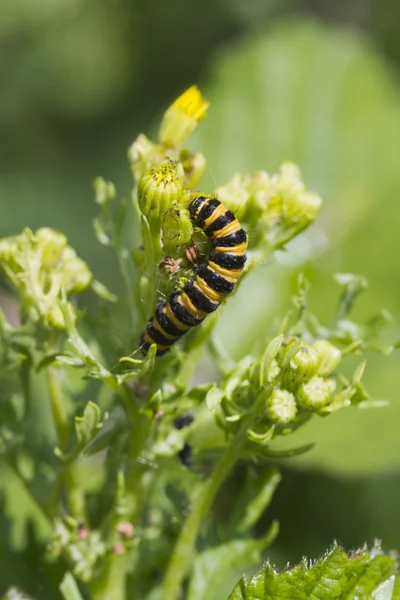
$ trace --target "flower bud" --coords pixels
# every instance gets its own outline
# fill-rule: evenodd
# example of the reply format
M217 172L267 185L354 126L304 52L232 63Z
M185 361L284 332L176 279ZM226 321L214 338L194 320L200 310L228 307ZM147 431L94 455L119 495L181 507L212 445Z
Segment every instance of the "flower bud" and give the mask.
M161 230L162 234L162 244L165 251L173 253L174 250L178 247L189 242L193 232L193 228L188 209L178 209L175 211L170 211L166 213L162 220Z
M297 407L294 395L286 390L276 389L267 400L266 405L266 412L269 419L274 423L283 425L292 421L296 418L297 412Z
M65 248L67 244L67 238L61 233L50 228L45 227L37 230L35 234L36 239L39 243L42 249L42 265L44 269L48 270L54 267L61 259Z
M284 378L284 384L290 391L294 391L302 383L311 379L316 373L319 361L317 352L308 344L303 343L291 358L288 368ZM290 343L286 351L289 352L294 342Z
M47 313L47 318L49 325L59 330L63 330L66 326L64 316L59 304L52 305ZM77 319L77 315L75 310L72 304L69 301L66 306L72 323L75 323Z
M179 202L183 187L184 173L181 163L173 161L169 161L156 168L150 169L140 180L138 190L138 201L140 210L147 218L151 227L159 229L161 217L172 208L176 208Z
M93 183L95 194L95 202L100 206L105 204L113 200L116 196L116 192L114 184L110 182L105 181L102 177L97 177Z
M196 186L203 176L205 171L206 165L206 161L205 156L201 153L193 153L187 149L184 149L180 154L179 158L182 163L185 175L185 188L192 189Z
M170 146L178 146L195 130L199 122L206 117L206 114L209 103L204 99L196 86L192 86L181 95L175 101L167 110L164 115L159 132L159 139L160 143Z
M154 162L153 154L157 146L151 142L144 134L140 134L130 147L128 151L128 157L135 180L138 181L143 176L145 172L151 168Z
M314 376L310 381L301 385L296 394L297 400L300 407L307 410L316 410L322 408L328 404L335 389L336 385L334 381L330 379L324 379L318 376Z
M16 259L19 248L18 243L18 236L11 236L0 239L0 262L8 265L12 263L15 264Z
M301 170L294 164L290 162L281 164L278 174L273 176L271 180L274 194L282 199L285 220L292 224L296 224L304 226L313 221L318 214L322 204L322 200L319 196L308 191L301 177Z
M62 257L61 275L62 277L62 284L67 293L78 293L89 287L92 281L93 276L86 262L79 258L76 254L75 250L68 245L63 252Z
M294 223L305 224L314 221L319 214L322 203L321 198L316 194L315 194L306 191L295 194L290 194L285 199L285 215L287 220Z
M318 354L319 362L317 370L317 375L323 376L327 376L331 374L337 367L341 360L341 353L339 349L327 340L318 340L313 346L317 353Z

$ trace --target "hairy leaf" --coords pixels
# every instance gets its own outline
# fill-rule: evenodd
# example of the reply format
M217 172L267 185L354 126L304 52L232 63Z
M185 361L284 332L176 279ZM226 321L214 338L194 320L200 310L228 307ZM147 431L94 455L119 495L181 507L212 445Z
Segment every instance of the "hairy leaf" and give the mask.
M392 557L384 555L378 544L371 550L364 548L349 556L340 546L335 543L332 549L322 558L311 564L305 559L299 564L278 574L269 563L259 572L248 580L243 578L238 582L228 600L284 600L288 598L296 598L296 600L347 600L365 598L374 598L384 600L394 600L394 574L397 568L396 561Z

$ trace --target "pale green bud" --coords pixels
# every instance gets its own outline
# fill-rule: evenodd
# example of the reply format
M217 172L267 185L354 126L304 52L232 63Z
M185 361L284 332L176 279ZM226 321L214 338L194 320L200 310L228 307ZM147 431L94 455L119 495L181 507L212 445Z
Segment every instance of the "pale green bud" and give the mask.
M342 357L341 352L337 347L327 340L320 340L314 343L314 348L318 354L319 360L317 374L321 376L327 376L331 374L336 368L340 362Z
M171 209L177 209L183 189L184 173L181 163L174 161L169 161L156 168L150 169L140 180L138 188L138 201L140 210L147 218L151 227L156 229L160 227L161 218Z
M138 181L144 174L148 170L154 165L154 154L157 146L151 142L144 134L140 134L137 139L133 142L128 151L128 159L131 165L131 168L136 181Z
M291 358L284 379L284 384L289 390L294 391L302 383L311 379L316 374L319 362L318 354L314 348L307 344L303 343L301 346ZM296 342L294 340L287 348L286 353L290 352L290 350Z
M78 293L88 288L92 282L93 276L86 262L79 258L76 254L75 250L69 246L67 246L64 251L62 257L61 275L62 277L62 285L67 293Z
M305 223L314 221L319 214L322 204L321 198L316 194L305 191L297 194L290 194L285 199L285 217L292 222L297 223Z
M44 269L48 270L54 267L61 259L67 244L67 240L66 236L59 232L50 228L45 227L37 230L35 234L36 239L39 243L42 249L42 265Z
M105 181L102 177L97 177L94 182L95 201L98 205L102 205L114 199L116 195L115 187L113 183Z
M206 117L207 110L209 103L204 99L196 86L192 86L181 95L175 101L167 110L164 115L159 132L159 142L168 146L178 146L196 129L199 122Z
M11 236L0 239L0 262L7 264L13 263L16 259L17 254L19 250L18 241L18 236Z
M162 244L165 251L173 253L174 250L178 247L189 242L193 232L193 228L188 209L179 209L167 212L162 219L161 231L162 237Z
M307 410L316 410L325 406L329 403L336 386L335 381L328 379L324 379L318 376L314 376L311 380L301 385L296 394L297 400L300 407Z
M320 210L322 204L322 200L319 196L308 191L304 183L301 178L301 171L294 163L284 163L280 166L278 174L274 175L271 180L273 190L275 195L282 200L283 206L283 213L286 220L293 224L304 226L313 221L314 221Z
M184 169L185 178L184 182L185 188L189 189L193 189L201 179L204 174L206 166L206 161L205 156L201 153L192 153L189 149L185 149L181 151L181 152L179 157Z
M295 398L293 394L286 390L276 389L266 401L266 413L269 419L274 423L283 425L292 421L296 418L297 412L297 407Z
M49 325L57 329L61 330L65 329L65 321L64 316L59 304L55 304L51 306L47 314L47 318ZM77 315L75 310L72 304L69 301L66 306L72 322L75 323L77 319Z

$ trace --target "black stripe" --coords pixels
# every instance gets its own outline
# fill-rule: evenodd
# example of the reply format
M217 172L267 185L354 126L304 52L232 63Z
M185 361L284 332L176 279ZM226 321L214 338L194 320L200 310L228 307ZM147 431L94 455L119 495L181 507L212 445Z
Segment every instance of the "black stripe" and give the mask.
M147 354L148 351L151 345L151 344L145 341L144 340L144 333L143 333L140 338L140 347L143 353ZM161 356L165 354L169 349L160 350L157 345L157 349L156 354L157 356Z
M207 201L202 208L197 218L194 219L197 225L201 228L203 228L205 220L209 218L220 204L219 200L213 199L207 199Z
M156 307L155 312L155 317L157 321L160 325L165 331L167 333L176 337L180 337L186 333L186 331L179 329L168 317L163 311L163 308L168 304L165 302L159 302Z
M204 230L204 233L209 237L215 232L220 230L230 223L236 220L235 215L229 209L224 214L219 217Z
M227 252L218 252L214 250L210 253L209 261L214 263L223 268L234 270L238 270L243 268L246 262L247 258L245 254L239 255L230 254Z
M206 264L201 264L197 269L197 275L203 279L209 287L218 292L224 294L228 294L232 292L237 282L230 282L223 276L210 269Z
M207 199L203 196L199 196L190 202L188 207L190 215L192 219L195 219L196 212L197 212L199 208Z
M170 346L174 344L176 342L177 338L172 339L168 338L167 338L158 330L154 327L152 323L149 323L147 327L146 331L157 344L165 346Z
M203 292L194 286L193 278L185 284L184 290L192 302L198 309L207 313L214 312L218 308L220 303L211 301Z
M244 230L240 228L240 230L234 232L226 236L218 238L218 237L212 240L212 244L213 248L221 246L222 247L231 247L247 241L247 236Z
M178 292L176 292L171 294L169 300L171 308L175 316L179 321L188 326L193 327L199 325L205 318L197 319L192 316L187 310L178 300L179 296L182 295Z

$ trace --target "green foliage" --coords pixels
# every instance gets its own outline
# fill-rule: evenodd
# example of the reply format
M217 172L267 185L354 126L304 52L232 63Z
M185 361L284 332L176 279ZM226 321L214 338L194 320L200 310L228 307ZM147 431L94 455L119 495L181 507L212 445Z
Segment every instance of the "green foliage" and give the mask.
M318 306L320 321L330 323L336 293L328 272L332 270L348 270L366 275L370 283L368 298L362 297L357 313L366 320L375 316L368 313L370 306L385 306L397 316L399 303L398 288L393 282L398 279L398 267L392 250L397 234L399 186L396 163L400 127L399 94L395 74L367 40L350 31L315 22L298 21L285 21L239 44L230 46L213 66L208 92L213 102L209 118L196 135L213 168L205 183L224 189L232 169L264 169L266 165L276 166L283 159L300 163L308 183L324 196L324 208L316 226L279 256L280 267L264 266L253 275L248 292L239 293L237 299L239 309L229 305L217 328L223 343L230 345L236 336L242 340L241 349L237 347L235 359L253 351L254 341L261 331L268 331L272 320L280 318L280 307L292 292L299 270L306 271L312 281L312 306ZM383 470L397 469L400 449L396 425L399 419L400 404L394 402L377 416L367 411L360 415L337 415L323 423L311 421L298 432L298 443L303 444L311 439L317 442L313 450L298 461L302 466L330 472L335 476L379 475ZM397 361L373 357L364 378L375 395L381 399L392 398L398 388ZM346 444L337 445L337 427L342 431ZM254 312L246 310L249 294L253 299ZM398 323L395 317L392 324L399 336ZM231 325L232 319L238 323L233 333ZM357 427L361 440L352 434ZM386 312L383 319L392 317ZM385 440L379 433L385 431Z
M291 306L272 335L266 330L239 362L222 346L214 329L225 304L173 346L165 356L156 356L157 344L150 341L146 351L140 339L158 300L181 288L196 271L193 261L206 261L211 246L203 231L192 222L188 208L195 183L204 170L205 157L186 148L187 139L206 115L208 104L195 87L189 88L167 109L155 142L140 135L130 147L129 160L135 182L131 202L120 199L113 184L102 179L95 180L95 199L100 215L93 221L97 240L115 254L126 289L126 304L95 280L87 264L78 257L63 234L47 228L0 240L1 266L9 286L14 289L20 307L18 324L2 319L0 365L7 385L1 398L0 450L2 462L46 521L52 535L46 534L46 562L55 569L60 565L57 587L65 599L122 600L127 597L177 599L186 587L189 599L222 597L238 572L257 564L279 531L276 520L254 535L281 478L270 462L307 452L309 444L282 450L274 444L303 428L305 423L344 410L377 406L364 387L365 351L381 347L382 318L359 325L349 315L365 284L364 279L350 274L337 276L342 289L331 326L321 325L308 303L309 282L300 275ZM250 232L246 267L239 281L242 290L259 262L303 233L315 220L322 204L319 196L308 189L297 166L285 162L274 176L262 171L252 175L235 175L226 187L214 190L231 209L241 194L240 224ZM221 525L211 510L222 486L240 463L255 464L262 472L255 481L252 472ZM204 350L212 357L219 375L207 383L190 385ZM129 315L129 331L117 336L114 331L121 309ZM98 312L90 312L81 295L91 289L97 296ZM396 346L393 342L383 348L389 354ZM356 355L359 366L346 365ZM20 545L26 548L29 539L25 534ZM137 235L136 222L140 221L141 239ZM6 501L10 503L11 493L5 488Z
M398 581L395 577L397 566L396 559L383 554L378 544L371 550L364 548L355 552L350 556L339 546L335 544L331 550L322 558L311 564L304 558L301 563L278 574L269 563L248 581L244 578L238 583L228 600L282 600L286 598L329 600L334 598L338 600L365 598L378 600L396 600L398 591Z

